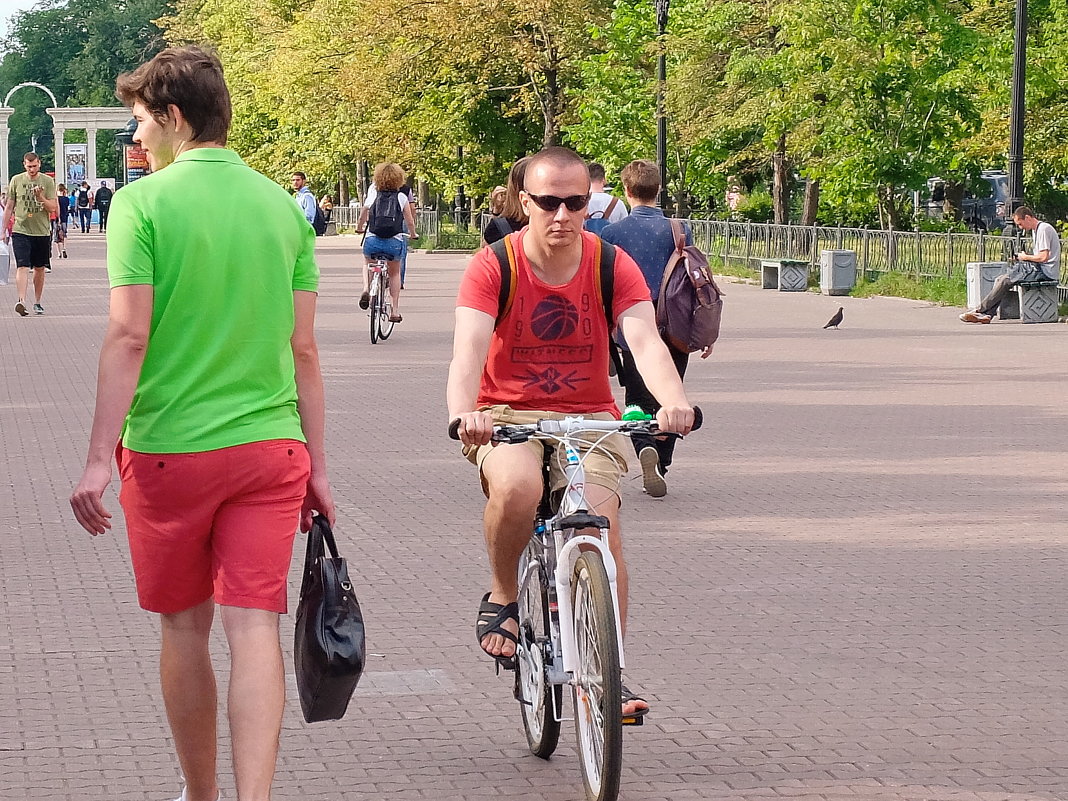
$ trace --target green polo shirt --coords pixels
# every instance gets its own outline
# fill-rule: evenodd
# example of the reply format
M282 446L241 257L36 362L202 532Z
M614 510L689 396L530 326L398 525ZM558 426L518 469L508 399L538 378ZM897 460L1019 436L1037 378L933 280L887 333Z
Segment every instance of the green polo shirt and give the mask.
M107 263L111 286L152 285L154 292L152 322L143 366L123 434L123 445L132 450L149 453L199 452L272 439L289 438L304 441L298 414L294 364L290 341L294 326L293 290L317 291L319 274L314 259L315 233L285 189L247 166L235 152L220 148L200 148L180 154L172 164L115 192L107 230Z

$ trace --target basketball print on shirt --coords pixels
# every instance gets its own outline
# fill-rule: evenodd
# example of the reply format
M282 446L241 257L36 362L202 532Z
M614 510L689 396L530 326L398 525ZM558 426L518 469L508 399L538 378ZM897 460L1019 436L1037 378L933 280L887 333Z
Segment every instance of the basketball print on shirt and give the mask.
M592 359L592 345L574 342L580 323L587 338L590 325L588 317L589 297L582 295L585 317L570 299L560 294L548 294L538 302L525 323L524 304L519 304L516 326L517 340L521 343L530 342L530 336L523 337L523 328L541 344L517 344L512 349L512 360L521 371L512 375L513 379L521 381L525 389L535 388L541 392L551 395L563 390L574 391L581 382L590 380L582 368L567 369L567 365L587 365Z
M552 341L562 339L572 334L577 326L579 318L578 310L570 301L559 295L549 295L537 305L531 318L531 329L538 338L544 341Z

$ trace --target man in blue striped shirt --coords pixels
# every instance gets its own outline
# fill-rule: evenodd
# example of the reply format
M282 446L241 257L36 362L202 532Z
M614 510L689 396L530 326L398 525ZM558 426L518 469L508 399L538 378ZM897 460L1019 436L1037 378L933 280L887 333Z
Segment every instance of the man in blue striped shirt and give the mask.
M645 160L634 160L622 170L621 176L625 197L632 210L627 218L607 226L601 234L603 240L622 248L637 262L650 290L653 302L657 303L665 268L676 248L671 222L656 205L661 186L659 170L655 163ZM641 465L644 491L652 497L663 497L668 490L664 476L672 460L675 438L659 439L634 435L631 439ZM639 406L646 412L654 415L661 406L648 389L635 367L634 359L621 341L621 368L618 376L625 390L625 404ZM666 344L680 378L685 376L689 355ZM683 224L687 245L692 244L692 232ZM713 350L711 346L702 353L702 358L707 358Z

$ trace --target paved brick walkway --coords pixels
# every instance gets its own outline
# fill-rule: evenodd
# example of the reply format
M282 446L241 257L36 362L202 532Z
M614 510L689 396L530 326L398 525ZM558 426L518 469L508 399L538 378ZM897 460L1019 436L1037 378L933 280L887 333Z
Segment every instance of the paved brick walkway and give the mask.
M1065 325L965 327L954 310L894 299L846 300L843 330L821 331L839 299L729 287L725 336L711 362L693 362L688 387L709 414L707 428L681 446L665 500L646 499L632 477L624 490L633 588L628 677L655 705L647 726L627 732L623 800L698 799L870 799L874 801L1015 801L1068 798L1068 773L1066 427ZM331 468L340 507L339 531L370 623L371 664L345 722L305 726L290 693L275 799L579 799L583 795L569 727L556 757L546 763L527 755L509 685L476 650L471 619L486 578L476 478L444 437L443 392L450 350L451 304L463 258L444 254L412 257L404 321L390 341L371 347L357 306L353 240L323 240L320 334L328 394ZM181 787L156 689L156 620L137 608L122 528L93 541L72 520L66 500L83 462L107 302L101 238L73 235L70 255L49 278L43 318L13 316L14 287L0 288L0 583L0 799L172 799ZM226 666L222 637L217 638L218 665Z

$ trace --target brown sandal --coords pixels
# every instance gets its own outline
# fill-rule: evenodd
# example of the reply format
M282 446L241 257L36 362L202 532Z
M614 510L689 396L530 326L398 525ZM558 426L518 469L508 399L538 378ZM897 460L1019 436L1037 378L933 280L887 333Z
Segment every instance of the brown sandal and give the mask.
M403 321L403 316L399 315L391 315L388 319L390 323L399 323Z

